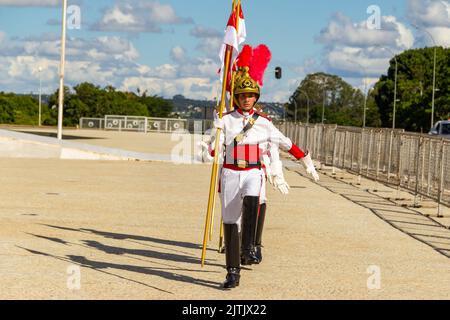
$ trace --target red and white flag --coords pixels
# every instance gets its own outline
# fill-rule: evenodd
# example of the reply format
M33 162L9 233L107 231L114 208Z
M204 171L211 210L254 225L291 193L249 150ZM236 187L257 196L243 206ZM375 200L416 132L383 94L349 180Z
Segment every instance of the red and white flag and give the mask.
M224 64L225 55L226 49L226 45L229 45L233 47L233 52L234 60L237 56L239 51L239 45L245 41L246 35L246 31L244 15L241 7L239 7L239 24L237 24L236 12L233 11L228 21L223 42L220 53L220 58L223 66ZM237 31L237 25L239 29Z
M223 71L225 64L226 51L227 45L232 47L232 53L230 56L230 68L227 82L229 82L231 78L231 69L239 53L239 45L245 41L246 35L246 31L244 15L241 7L239 4L239 23L238 23L235 10L232 12L228 21L222 46L219 55L221 62L220 76L220 80L223 81ZM229 83L227 83L227 88L229 91Z

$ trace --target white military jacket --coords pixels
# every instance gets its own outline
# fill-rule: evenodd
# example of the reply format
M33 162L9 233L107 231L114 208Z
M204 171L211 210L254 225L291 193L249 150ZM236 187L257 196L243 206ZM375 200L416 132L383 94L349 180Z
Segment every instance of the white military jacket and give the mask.
M225 152L224 167L236 170L247 170L256 168L261 166L262 156L265 148L259 144L271 143L291 153L297 160L304 157L305 153L294 144L278 130L267 116L253 109L249 112L244 112L239 109L234 110L234 111L224 114L222 119L223 123L223 130L221 132L219 145L225 148ZM257 118L252 127L242 135L243 130L246 125L256 117L255 113L257 114ZM216 130L213 130L210 147L214 146ZM212 155L214 150L210 150Z

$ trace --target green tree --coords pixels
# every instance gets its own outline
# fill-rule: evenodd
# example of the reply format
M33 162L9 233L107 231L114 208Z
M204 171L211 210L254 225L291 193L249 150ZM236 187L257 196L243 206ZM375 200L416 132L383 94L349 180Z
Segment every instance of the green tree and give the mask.
M309 97L310 111L309 117L310 123L322 123L322 112L324 115L324 123L331 124L329 123L348 126L362 126L363 120L363 116L364 94L358 89L356 89L336 75L332 75L321 72L307 75L293 94L297 103L297 119L303 122L306 122L306 108ZM369 94L367 102L366 126L379 126L381 122L379 118L379 113L376 105ZM295 104L291 102L288 106L288 114L290 119L294 119L295 109Z
M8 124L34 125L38 125L38 112L39 114L38 100L30 95L19 95L11 93L6 93L0 92L0 122ZM45 113L47 108L43 104L42 108Z
M143 96L139 98L140 102L145 105L148 111L149 116L154 117L168 117L170 113L171 113L173 108L173 104L170 102L160 97L156 96Z
M87 82L79 84L73 88L73 92L67 85L64 89L63 126L74 126L78 124L81 117L103 117L106 115L126 115L137 116L168 117L173 108L173 103L158 96L148 96L146 91L139 95L131 92L122 92L110 85L103 88ZM38 125L38 101L31 96L0 92L0 122L31 125ZM49 98L48 106L44 104L42 106L42 123L45 125L56 125L58 116L59 94L59 88Z
M396 105L396 127L405 129L409 131L428 131L430 127L432 104L432 93L434 48L424 48L408 50L396 56L398 65L397 88L397 99L399 100ZM450 117L450 49L445 49L441 47L436 47L436 87L439 91L435 92L435 120L437 120ZM375 86L374 95L375 102L380 110L380 116L383 127L392 127L395 71L395 59L391 59L389 67L387 71L387 75L382 75Z

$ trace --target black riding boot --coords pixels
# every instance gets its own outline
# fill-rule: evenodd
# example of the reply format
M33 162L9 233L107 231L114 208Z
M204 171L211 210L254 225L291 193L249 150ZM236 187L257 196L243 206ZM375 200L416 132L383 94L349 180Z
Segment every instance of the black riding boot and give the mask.
M242 230L241 263L243 265L248 265L255 264L259 263L259 259L256 256L254 244L255 242L255 236L256 230L258 209L259 203L259 198L251 196L245 196L243 202Z
M262 233L264 225L265 216L266 210L266 204L264 203L260 205L259 214L257 222L256 236L255 239L255 246L256 256L259 260L259 262L262 262Z
M240 254L239 239L238 224L224 224L224 237L226 250L225 252L226 258L226 262L227 274L226 279L223 285L224 289L233 288L239 285L240 275Z

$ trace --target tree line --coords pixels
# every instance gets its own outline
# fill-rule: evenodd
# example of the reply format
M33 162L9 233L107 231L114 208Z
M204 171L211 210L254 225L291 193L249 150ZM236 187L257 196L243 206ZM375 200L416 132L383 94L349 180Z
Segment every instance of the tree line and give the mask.
M78 124L81 117L93 117L102 118L106 115L127 115L157 117L168 117L173 107L172 102L155 95L147 95L147 91L141 92L139 89L137 93L119 91L110 85L102 88L91 83L85 82L75 86L71 91L69 87L64 87L64 97L63 126L74 126ZM27 95L19 95L11 93L0 92L0 123L7 124L38 125L38 98ZM47 103L42 105L41 109L42 125L57 125L59 88L49 98Z
M434 117L435 121L450 118L450 50L442 47L407 50L392 58L386 75L382 75L372 89L367 93L366 106L366 119L365 123L367 127L392 127L394 112L394 95L396 87L396 97L395 128L402 128L408 131L426 132L430 129L431 121L433 83L434 52L436 48L436 73L435 84ZM298 121L307 122L306 110L309 99L309 123L320 123L335 124L346 126L362 126L364 119L364 105L365 95L360 89L356 89L337 76L324 73L308 74L292 95L290 102L285 105L290 120L297 118ZM397 85L395 85L396 64L397 66ZM294 115L297 104L297 117Z

